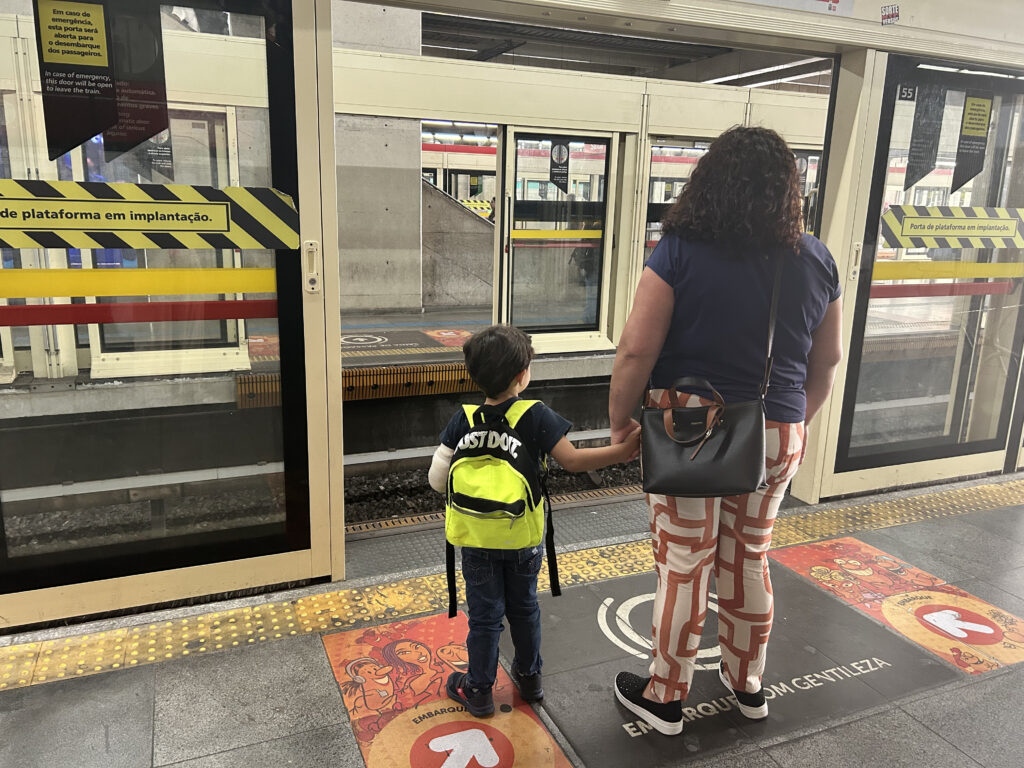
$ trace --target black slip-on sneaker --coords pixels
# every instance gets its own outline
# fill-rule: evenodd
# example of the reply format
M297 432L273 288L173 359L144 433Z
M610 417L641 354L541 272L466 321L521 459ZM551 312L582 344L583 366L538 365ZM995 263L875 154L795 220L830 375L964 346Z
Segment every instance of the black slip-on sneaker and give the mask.
M470 714L476 717L485 717L494 713L493 695L490 690L485 691L468 687L466 683L467 673L453 672L447 680L446 689L448 697L464 706Z
M678 735L683 731L682 701L674 701L666 703L653 702L642 696L651 678L644 678L629 672L619 672L615 680L615 696L621 704L659 732L665 735Z
M511 677L519 689L521 698L528 702L541 701L544 697L541 672L531 675L522 675L517 665L514 660L511 669Z
M762 720L768 716L768 709L765 697L763 693L763 688L756 693L749 693L733 689L725 673L724 663L720 663L719 672L720 679L727 689L731 691L736 698L740 712L747 718L753 720Z

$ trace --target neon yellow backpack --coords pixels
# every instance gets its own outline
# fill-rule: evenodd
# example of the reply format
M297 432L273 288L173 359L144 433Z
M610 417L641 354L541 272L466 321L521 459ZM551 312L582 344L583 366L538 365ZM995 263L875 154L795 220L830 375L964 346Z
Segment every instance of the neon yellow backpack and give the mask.
M467 405L463 406L470 429L460 440L453 454L447 482L445 523L449 602L449 616L456 616L456 603L454 546L506 550L516 550L539 545L545 537L545 516L547 520L547 554L552 594L560 595L549 502L537 459L525 447L514 427L539 400L517 400L503 413L497 407ZM542 465L546 467L546 457L542 457Z

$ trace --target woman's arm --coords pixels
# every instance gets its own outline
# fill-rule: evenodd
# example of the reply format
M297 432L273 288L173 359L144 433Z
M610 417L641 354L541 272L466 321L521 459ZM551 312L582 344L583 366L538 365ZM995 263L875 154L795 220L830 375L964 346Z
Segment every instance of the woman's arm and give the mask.
M805 423L809 422L820 409L828 397L832 387L835 374L843 355L842 342L842 299L838 298L829 304L823 320L812 336L812 345L808 355L808 367L805 387L806 397Z
M637 425L630 417L640 400L668 333L674 307L674 289L650 268L645 268L638 285L633 306L620 339L611 377L609 397L609 414L612 444L619 443L626 439Z

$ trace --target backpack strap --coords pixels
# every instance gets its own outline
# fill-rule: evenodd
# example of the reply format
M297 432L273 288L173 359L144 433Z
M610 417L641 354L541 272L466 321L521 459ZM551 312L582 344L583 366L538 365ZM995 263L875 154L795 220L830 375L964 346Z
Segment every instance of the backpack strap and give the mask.
M549 573L549 582L552 595L556 597L562 595L560 584L555 546L552 507L546 481L547 472L545 463L545 470L542 474L540 480L546 514L546 524L545 547Z
M448 618L455 618L457 614L458 606L456 583L455 560L455 546L446 540L446 569L448 596Z
M555 546L552 507L546 481L547 475L547 463L546 456L542 456L541 463L540 483L545 511L546 530L545 539L545 546L551 592L553 596L560 596L561 592ZM539 400L519 400L512 404L506 413L506 420L513 429L530 408L537 404Z
M505 413L505 418L509 426L513 429L515 429L520 419L525 415L528 410L539 402L538 400L518 400L509 407Z

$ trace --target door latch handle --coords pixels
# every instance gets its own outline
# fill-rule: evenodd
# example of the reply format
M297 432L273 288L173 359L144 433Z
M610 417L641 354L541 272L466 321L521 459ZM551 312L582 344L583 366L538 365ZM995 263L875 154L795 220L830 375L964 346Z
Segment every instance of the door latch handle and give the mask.
M304 288L307 293L313 294L317 294L321 292L321 250L319 241L313 240L308 240L303 242L302 247L302 251L305 270Z
M851 282L856 282L859 277L862 255L863 244L860 241L854 244L849 268L848 279Z

